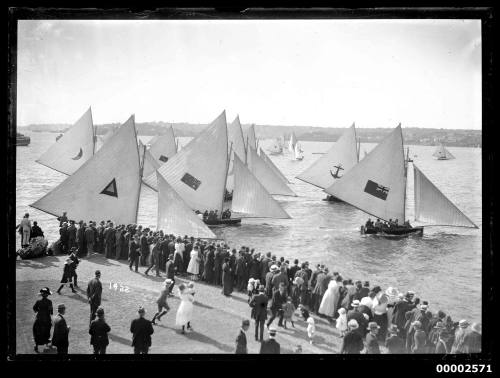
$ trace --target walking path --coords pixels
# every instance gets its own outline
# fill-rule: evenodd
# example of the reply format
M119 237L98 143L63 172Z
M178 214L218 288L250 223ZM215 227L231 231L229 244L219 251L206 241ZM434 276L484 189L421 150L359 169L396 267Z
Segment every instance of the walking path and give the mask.
M16 265L16 320L17 354L34 353L32 330L34 319L33 305L39 297L38 292L43 287L48 286L54 294L48 297L53 303L55 314L59 302L66 305L66 319L71 328L69 354L85 354L92 353L88 331L90 310L86 297L87 282L94 277L95 270L100 270L102 274L101 279L103 285L102 306L105 311L105 318L111 328L107 353L132 353L130 323L137 314L138 307L142 305L147 311L146 318L151 319L157 309L155 301L166 277L158 278L151 271L149 276L130 271L126 262L107 259L101 255L95 255L89 258L82 259L77 269L78 279L78 293L73 294L69 287L64 287L60 296L56 293L62 275L65 256L48 256L43 258L30 260L17 260ZM195 281L195 309L192 324L194 331L182 335L175 325L175 314L180 303L177 293L177 285L187 280L176 277L175 297L169 297L168 302L171 309L154 328L150 353L161 354L182 353L186 354L207 353L235 353L235 339L243 319L250 319L250 308L247 303L247 294L234 292L230 299L221 294L222 288ZM304 353L339 353L342 341L336 329L325 320L316 317L316 331L315 342L312 346L307 342L306 322L295 313L295 328L284 329L277 326L277 319L272 323L278 329L277 340L281 345L281 353L293 353L297 345L301 345ZM248 349L249 353L259 353L260 345L254 338L254 321L251 319L251 326L247 333ZM128 286L128 291L120 291L120 283L125 290ZM144 272L146 268L141 266L138 272Z

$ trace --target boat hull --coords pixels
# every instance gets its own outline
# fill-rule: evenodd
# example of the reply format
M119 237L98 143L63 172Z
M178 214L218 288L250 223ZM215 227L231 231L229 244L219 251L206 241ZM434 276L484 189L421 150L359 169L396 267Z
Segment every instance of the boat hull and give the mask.
M398 237L413 235L419 236L423 236L423 227L399 228L387 229L367 228L365 226L361 226L361 235L376 235L388 237Z
M229 219L222 219L208 220L204 220L204 223L209 226L237 226L241 225L241 218L231 218Z
M329 202L338 203L345 202L336 197L332 195L331 195L326 198L324 198L321 200Z
M16 146L28 146L30 143L30 138L17 138L16 142Z

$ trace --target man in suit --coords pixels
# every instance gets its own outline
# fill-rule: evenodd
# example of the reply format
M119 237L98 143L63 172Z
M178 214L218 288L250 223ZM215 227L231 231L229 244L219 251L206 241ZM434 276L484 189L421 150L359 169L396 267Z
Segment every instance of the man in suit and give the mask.
M139 237L136 233L131 240L129 244L129 268L131 271L134 264L135 268L135 272L138 272L139 260L140 252Z
M235 269L236 279L236 287L239 292L244 292L246 288L247 284L247 281L245 280L246 260L244 256L243 255L243 251L240 250L235 264L236 265Z
M67 254L69 250L68 248L69 238L68 226L66 222L64 222L60 228L59 232L60 234L60 242L61 246L62 254Z
M157 238L156 237L153 241L154 245L152 249L152 254L151 263L147 270L146 269L145 273L147 276L149 272L152 268L155 268L156 272L156 276L159 277L160 275L159 271L160 267L161 244L161 239Z
M356 328L357 332L364 338L368 325L368 321L360 310L360 304L359 300L353 300L353 301L352 305L353 309L348 311L347 316L347 321L356 320L357 324L360 326Z
M380 354L380 350L378 341L378 337L377 335L380 328L380 326L378 326L376 322L370 322L368 326L369 333L366 336L365 343L366 341L366 354Z
M340 354L360 354L361 350L364 348L363 339L361 335L358 330L359 326L357 321L355 319L351 319L348 323L349 330L344 337L341 349Z
M288 280L288 276L286 270L286 268L283 264L279 269L278 273L273 276L271 283L272 283L273 293L278 290L278 289L282 284L284 286L286 291L288 291L287 287L288 287L289 282Z
M250 324L249 320L246 319L242 321L242 325L236 338L236 349L235 353L238 354L248 354L247 345L246 333L245 333L249 328Z
M65 309L66 309L64 304L58 304L58 313L54 319L54 327L52 339L52 345L57 347L57 354L64 355L68 355L69 340L68 336L69 336L70 327L68 326L64 317L63 316L65 313Z
M130 331L133 334L132 345L134 348L134 354L148 354L149 350L151 346L151 336L154 332L154 330L151 321L145 319L145 309L141 306L138 311L139 317L135 319L131 322Z
M318 271L314 279L315 281L315 285L312 294L312 311L317 314L324 294L326 290L324 287L324 282L327 276L325 270L324 266L321 266Z
M90 324L94 320L96 316L96 312L98 308L101 304L102 289L102 285L100 281L101 273L98 269L95 273L95 278L88 283L87 292L88 301L90 305Z
M283 323L283 315L284 315L282 306L287 302L287 298L286 289L284 284L280 284L279 289L273 293L272 299L271 310L272 315L271 316L267 323L267 327L269 327L275 318L279 316L278 326L283 327L282 321Z
M171 281L169 288L168 294L173 296L172 291L175 285L175 273L174 256L173 254L169 254L168 260L166 264L166 273L167 279L170 279Z
M88 254L90 255L94 253L95 237L95 233L92 222L90 222L88 227L86 228L84 232L85 240L87 247Z
M269 271L270 270L269 263L271 260L271 254L272 253L268 252L265 257L263 257L260 263L260 282L265 282L267 274Z
M294 265L289 268L287 273L288 275L289 283L289 287L288 285L289 290L288 294L291 295L291 290L292 286L295 276L296 273L301 269L299 265L299 260L297 259L294 260Z
M94 354L106 354L106 349L109 344L108 334L111 329L104 319L104 309L101 307L99 307L96 312L97 318L90 323L89 333L91 336L90 344L94 347Z
M86 229L84 222L80 220L76 235L76 241L78 249L77 254L80 257L85 256L86 254L85 233L85 229Z
M270 327L269 330L269 339L261 342L260 354L280 354L280 344L275 340L276 334L276 330L274 327Z
M140 260L140 265L143 266L147 265L147 260L150 252L149 249L149 245L148 241L147 232L145 229L140 237L140 253L141 251Z
M67 213L68 212L63 212L63 215L59 217L57 217L57 219L60 223L60 227L62 227L63 224L67 222L68 222Z
M105 253L104 252L104 240L105 222L103 221L101 221L99 226L97 228L97 239L96 237L97 243L97 252L101 254Z
M69 250L74 247L76 247L76 240L77 230L75 226L75 222L74 220L70 220L70 225L68 228L68 250Z
M105 246L105 257L107 258L111 258L114 256L115 252L115 230L113 227L113 223L109 221L108 226L104 232Z
M250 306L252 307L252 316L255 320L255 341L263 341L264 325L267 318L267 311L268 297L264 294L265 288L261 285L259 288L259 294L254 295L250 302ZM258 337L260 333L260 338Z

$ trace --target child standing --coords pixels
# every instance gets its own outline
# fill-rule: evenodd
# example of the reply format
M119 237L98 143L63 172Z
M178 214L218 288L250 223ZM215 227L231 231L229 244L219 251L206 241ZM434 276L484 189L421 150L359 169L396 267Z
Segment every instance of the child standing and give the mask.
M310 315L307 319L308 326L307 327L307 331L310 344L313 344L313 339L315 332L315 322L314 320Z
M287 321L291 322L293 328L295 328L294 325L293 316L296 308L292 302L292 298L288 296L287 301L283 306L284 316L284 328L287 329Z
M339 316L336 321L336 329L340 331L341 335L340 337L344 337L347 332L348 327L347 326L347 320L346 311L344 308L340 308L338 311Z

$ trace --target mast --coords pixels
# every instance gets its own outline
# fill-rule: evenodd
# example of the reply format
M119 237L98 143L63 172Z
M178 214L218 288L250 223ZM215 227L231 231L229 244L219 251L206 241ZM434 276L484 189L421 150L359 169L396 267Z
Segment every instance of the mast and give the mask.
M403 161L404 171L404 195L403 200L404 198L403 214L403 218L402 223L403 225L406 219L406 199L407 179L407 174L408 162L404 157L404 143L402 133L402 128L401 130L401 137L403 154L404 163ZM398 127L400 127L402 123L399 123Z
M231 142L230 148L226 164L225 177L223 189L222 194L222 198L220 210L219 215L220 219L222 219L222 215L224 202L225 196L227 179L228 175L230 159L232 151L232 145L233 143Z
M135 223L137 224L140 195L142 183L143 174L143 170L145 162L146 145L143 145L143 149L142 164L140 165L139 174L139 187L137 199L136 213L135 218ZM134 123L134 130L135 128L135 121Z
M95 153L96 139L97 139L96 134L96 127L94 127L92 115L91 108L91 106L89 107L91 120L93 133L93 151L92 155L96 154Z

